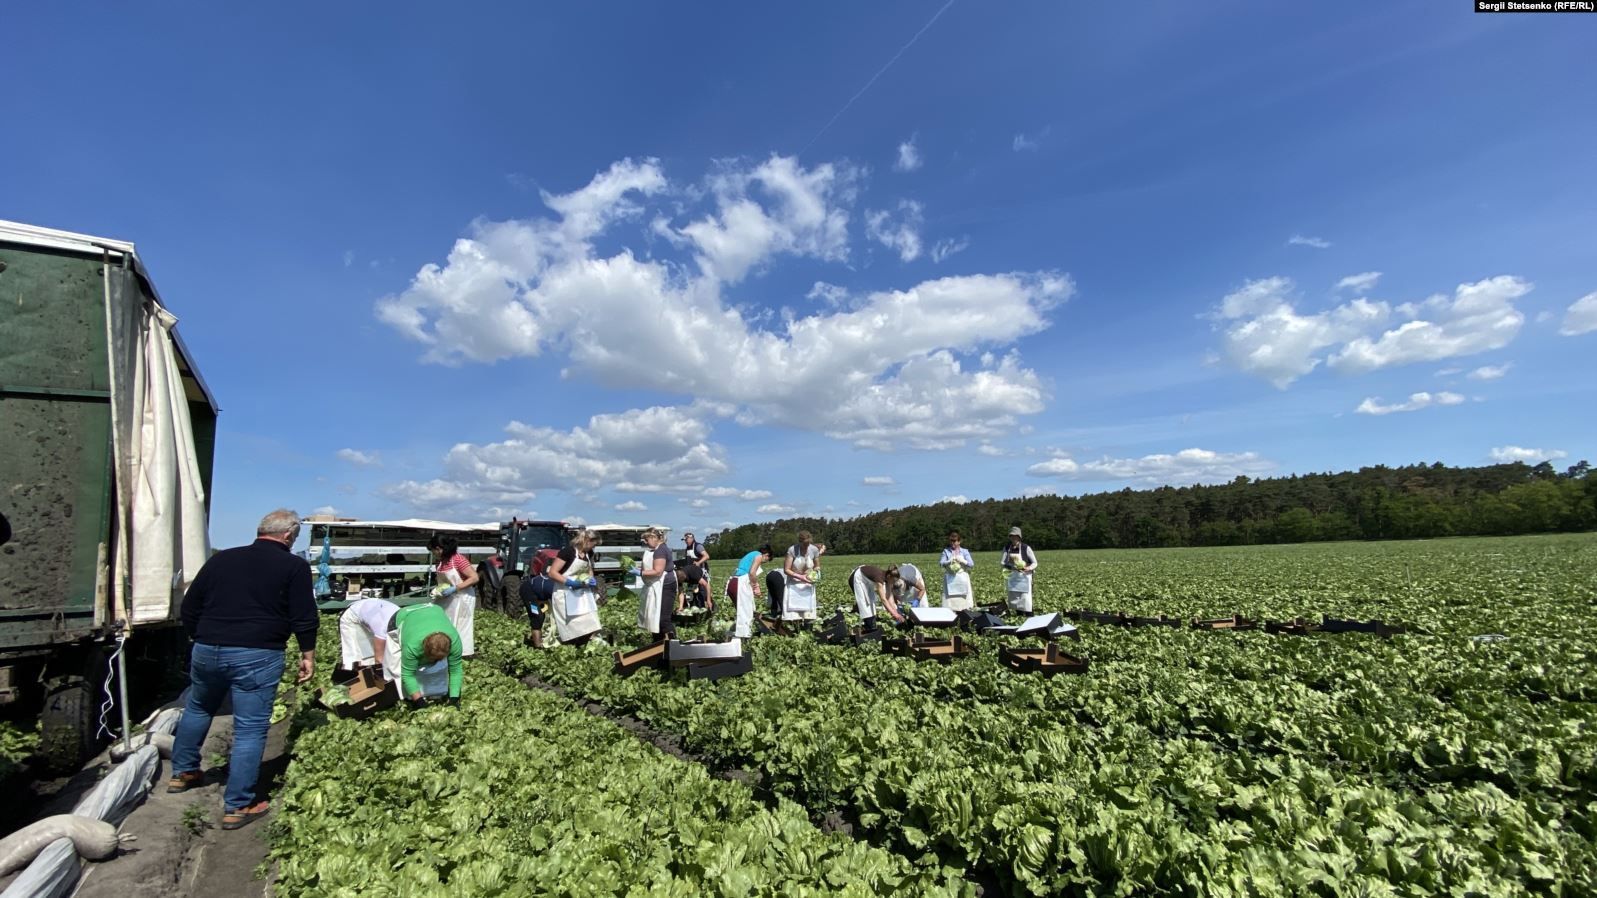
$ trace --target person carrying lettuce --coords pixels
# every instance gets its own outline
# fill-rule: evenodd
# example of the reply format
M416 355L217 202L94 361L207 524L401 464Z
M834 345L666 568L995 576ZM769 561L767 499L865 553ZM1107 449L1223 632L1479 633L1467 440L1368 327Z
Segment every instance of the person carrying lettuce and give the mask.
M458 704L463 680L462 640L443 608L431 603L401 608L395 616L391 629L397 633L400 648L399 679L402 697L412 702L446 696L451 704Z
M1005 572L1007 602L1010 609L1028 614L1032 613L1032 586L1033 574L1037 566L1037 558L1031 547L1022 541L1022 531L1020 527L1012 527L1009 532L1009 540L1001 554L1001 565Z
M944 584L943 607L958 611L970 609L974 606L973 592L969 572L975 564L968 549L963 547L961 534L957 531L951 531L948 536L948 545L941 554L940 565L944 571Z
M594 571L591 553L597 542L597 534L591 530L583 530L575 535L548 568L548 575L557 585L551 605L559 643L577 645L585 643L601 628L598 612L598 601L601 588Z

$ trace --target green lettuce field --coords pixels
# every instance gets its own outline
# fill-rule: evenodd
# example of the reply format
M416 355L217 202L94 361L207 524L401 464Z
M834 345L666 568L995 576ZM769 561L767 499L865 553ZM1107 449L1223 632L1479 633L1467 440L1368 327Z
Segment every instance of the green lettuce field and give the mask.
M1206 617L1386 619L1412 628L1407 634L1319 633L1304 636L1080 623L1083 640L1063 647L1091 660L1087 674L1046 679L1001 668L997 649L1015 639L975 637L978 655L943 666L880 653L876 646L823 646L808 635L754 639L755 672L738 679L692 683L647 669L625 679L612 674L613 651L640 642L627 600L604 609L612 645L534 650L523 646L524 621L478 612L478 658L468 664L466 699L459 709L397 710L363 723L333 720L301 703L295 718L295 757L271 832L281 895L1030 895L1585 895L1597 893L1597 537L1584 535L1252 548L1041 552L1036 607ZM824 559L822 608L851 607L845 574L864 561L911 561L935 571L931 557ZM974 579L982 600L1001 599L996 557L978 556ZM670 756L612 718L633 718L682 745L686 757ZM730 607L685 634L716 634L730 625ZM336 621L327 620L322 650L336 656Z

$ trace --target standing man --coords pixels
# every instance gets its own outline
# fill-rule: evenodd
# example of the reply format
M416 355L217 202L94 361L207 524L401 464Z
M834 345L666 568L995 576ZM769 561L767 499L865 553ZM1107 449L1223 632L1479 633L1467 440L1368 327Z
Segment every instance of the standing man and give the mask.
M1009 532L1009 540L1002 554L1001 562L1005 575L1008 607L1012 610L1030 614L1032 610L1032 575L1037 565L1037 559L1031 547L1022 541L1022 531L1020 527L1012 527Z
M224 801L223 829L237 829L270 811L269 801L257 799L257 780L289 635L295 636L301 653L298 668L298 682L309 681L314 671L314 653L318 624L309 563L289 551L300 531L300 518L295 512L280 508L261 519L254 544L221 551L204 563L181 603L181 617L186 632L193 641L189 697L175 734L168 792L182 792L203 784L199 753L215 712L230 694L234 713L234 734Z

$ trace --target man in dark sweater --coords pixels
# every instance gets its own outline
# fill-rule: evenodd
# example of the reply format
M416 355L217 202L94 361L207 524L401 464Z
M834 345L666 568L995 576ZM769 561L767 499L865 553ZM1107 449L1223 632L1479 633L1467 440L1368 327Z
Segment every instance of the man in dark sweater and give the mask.
M183 598L180 617L192 641L190 695L175 734L168 792L182 792L203 784L199 755L213 716L228 694L233 698L234 736L224 803L223 829L237 829L270 810L268 801L256 801L256 785L277 688L283 672L287 639L292 633L301 652L297 679L303 683L313 675L318 619L309 564L289 551L301 530L298 514L281 508L261 519L254 544L218 552L204 564Z

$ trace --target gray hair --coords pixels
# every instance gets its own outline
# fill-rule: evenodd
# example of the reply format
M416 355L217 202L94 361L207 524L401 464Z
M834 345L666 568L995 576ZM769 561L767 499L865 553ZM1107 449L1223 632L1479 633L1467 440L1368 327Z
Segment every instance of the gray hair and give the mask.
M257 528L257 535L275 535L299 530L301 523L300 517L295 511L280 508L269 513L262 518Z

